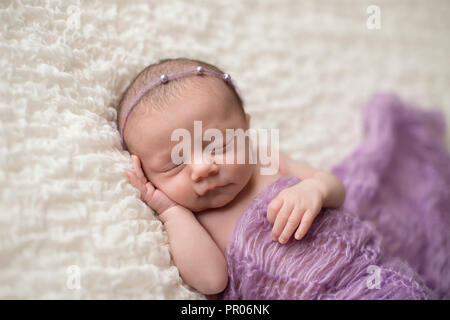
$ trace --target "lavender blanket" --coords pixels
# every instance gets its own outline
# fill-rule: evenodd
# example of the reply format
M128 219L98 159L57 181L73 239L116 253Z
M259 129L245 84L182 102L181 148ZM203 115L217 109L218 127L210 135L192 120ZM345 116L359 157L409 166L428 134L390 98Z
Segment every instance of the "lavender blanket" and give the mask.
M404 104L395 95L377 94L372 97L364 110L364 127L366 138L353 154L333 168L332 172L343 180L348 193L343 208L338 210L323 209L302 241L291 239L285 246L270 240L271 227L266 218L267 205L283 189L299 182L297 177L283 177L266 187L254 200L236 224L227 253L229 283L221 298L230 299L450 299L450 158L443 142L445 123L441 113L434 111L423 111Z

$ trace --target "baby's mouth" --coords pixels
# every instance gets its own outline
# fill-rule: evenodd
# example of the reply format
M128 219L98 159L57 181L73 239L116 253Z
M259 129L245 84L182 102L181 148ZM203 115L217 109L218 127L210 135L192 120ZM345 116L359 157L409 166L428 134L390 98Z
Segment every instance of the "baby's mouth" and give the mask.
M199 193L200 196L204 196L204 195L213 193L213 192L221 190L225 188L226 187L232 183L226 183L228 184L219 185L212 187L206 188L203 192Z

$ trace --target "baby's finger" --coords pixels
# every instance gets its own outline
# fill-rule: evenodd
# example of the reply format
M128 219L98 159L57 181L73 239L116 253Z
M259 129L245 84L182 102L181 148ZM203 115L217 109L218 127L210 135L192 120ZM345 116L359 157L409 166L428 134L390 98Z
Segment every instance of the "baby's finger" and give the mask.
M315 217L314 216L311 212L310 210L307 210L303 216L301 220L300 226L298 228L295 234L295 238L298 240L301 240L306 234L313 222Z
M273 224L278 213L283 204L283 199L281 198L274 198L270 203L267 210L267 218L269 222L269 223Z
M135 173L133 172L129 171L125 173L128 180L134 187L138 188L138 187L140 184L137 178Z
M273 241L277 241L279 236L284 228L288 219L288 218L292 211L293 205L291 202L287 202L285 201L283 205L276 218L274 225L272 229L271 237Z
M145 184L144 184L137 178L135 173L133 172L127 172L126 175L130 183L131 184L140 191L141 198L145 195L146 191L146 189Z
M149 182L148 181L145 185L144 201L150 203L153 197L155 190L154 186Z
M303 214L303 211L299 205L295 206L287 221L283 231L282 232L279 238L279 242L283 244L287 242L299 225L301 219Z
M136 174L138 178L145 178L142 170L140 160L138 156L134 155L130 156L132 157L134 171Z

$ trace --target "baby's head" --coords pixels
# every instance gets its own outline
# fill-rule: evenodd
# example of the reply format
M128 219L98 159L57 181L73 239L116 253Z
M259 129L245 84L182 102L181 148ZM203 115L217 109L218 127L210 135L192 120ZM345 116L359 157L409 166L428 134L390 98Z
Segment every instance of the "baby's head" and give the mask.
M249 127L249 116L244 112L243 103L231 82L221 77L224 73L216 67L201 61L182 58L163 60L146 68L137 76L124 93L119 106L118 124L124 143L129 152L138 156L141 160L142 168L148 180L174 201L194 212L198 212L210 208L221 207L232 201L246 185L252 176L254 165L249 163L248 147L237 149L236 137L226 141L226 129L241 129L245 132ZM222 133L223 141L217 140L224 153L233 152L234 161L218 163L215 154L208 156L203 152L210 141L202 141L200 161L194 161L200 153L194 149L194 121L201 121L202 136L207 129L218 129ZM178 128L190 133L192 147L189 162L179 164L173 162L172 151L175 146L180 145L179 141L172 141L172 135ZM204 72L192 72L164 83L157 83L162 75L173 75L190 70L196 70ZM132 110L128 112L130 108L151 83L157 84L146 92ZM245 152L245 164L238 163L237 159L239 152ZM234 143L234 151L228 148ZM215 145L215 150L219 150L219 145ZM187 160L188 155L180 155ZM249 144L248 136L245 145Z

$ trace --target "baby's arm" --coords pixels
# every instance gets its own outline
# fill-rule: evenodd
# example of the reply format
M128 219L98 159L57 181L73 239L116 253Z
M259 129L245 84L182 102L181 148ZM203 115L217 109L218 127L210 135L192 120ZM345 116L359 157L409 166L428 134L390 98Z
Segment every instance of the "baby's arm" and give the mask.
M302 180L309 179L313 179L319 182L322 187L322 190L324 197L323 207L332 208L339 208L343 203L345 199L345 188L341 180L331 173L313 168L301 162L293 160L284 153L280 151L280 173L289 176L295 176Z
M228 281L227 265L225 258L220 250L209 234L201 225L191 211L179 205L171 200L162 192L154 187L145 177L142 171L139 158L133 155L132 158L134 167L132 172L127 172L127 177L132 185L140 190L142 200L158 213L160 219L163 223L168 234L171 254L181 276L185 282L202 293L209 295L218 293L222 291L226 288Z
M181 276L185 282L204 294L210 295L222 292L227 287L228 278L226 261L221 251L205 229L201 225L190 210L178 205L168 209L160 215L162 221L168 234L171 252L175 264L179 270Z
M322 207L337 208L341 206L345 199L345 188L341 181L335 176L327 172L315 169L303 163L292 160L283 153L280 153L280 173L284 175L295 176L301 179L299 183L283 190L271 201L268 207L267 214L268 221L273 225L271 236L272 240L282 243L286 243L295 231L295 237L298 241L303 238L322 208Z

